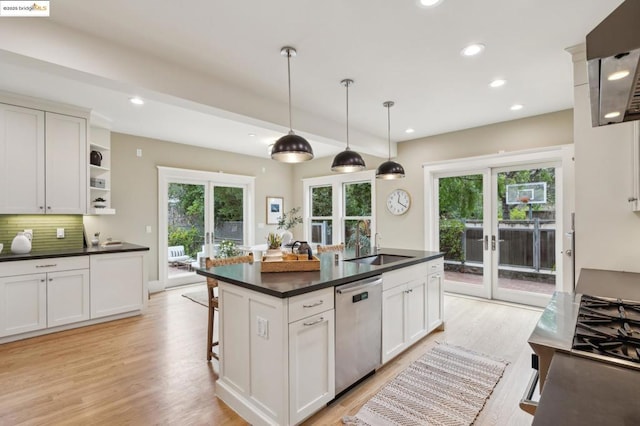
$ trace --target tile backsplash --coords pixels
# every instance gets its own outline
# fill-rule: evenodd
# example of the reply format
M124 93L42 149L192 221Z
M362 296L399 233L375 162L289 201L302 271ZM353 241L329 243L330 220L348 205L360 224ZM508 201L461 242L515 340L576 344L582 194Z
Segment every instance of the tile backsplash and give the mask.
M4 248L1 254L6 254L10 253L11 244L17 233L29 229L33 229L32 252L82 248L84 239L83 228L83 215L0 215L0 243L4 243ZM61 239L56 238L57 228L64 228L65 237Z

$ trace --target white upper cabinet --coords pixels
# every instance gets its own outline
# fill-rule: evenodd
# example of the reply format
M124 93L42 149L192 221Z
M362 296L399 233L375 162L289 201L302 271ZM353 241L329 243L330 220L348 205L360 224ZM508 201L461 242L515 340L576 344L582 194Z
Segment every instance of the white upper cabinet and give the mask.
M86 117L80 117L43 111L37 108L30 108L0 103L0 214L85 214L87 207L87 166Z
M44 112L37 110L10 105L0 104L0 214L43 213L45 205L45 123Z
M45 116L46 127L45 140L46 178L46 213L57 214L82 214L86 213L87 174L86 161L87 156L86 151L87 146L86 139L86 119L47 112Z

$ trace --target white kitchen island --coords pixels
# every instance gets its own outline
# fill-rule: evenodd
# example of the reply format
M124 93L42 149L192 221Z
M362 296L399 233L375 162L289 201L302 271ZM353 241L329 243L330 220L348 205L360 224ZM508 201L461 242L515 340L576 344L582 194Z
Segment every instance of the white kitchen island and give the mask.
M220 372L215 394L250 423L256 425L296 425L326 406L335 396L335 330L334 287L381 274L383 279L382 323L382 362L387 362L433 330L442 327L442 303L443 253L385 249L380 252L409 256L404 260L384 265L373 265L344 261L334 262L334 254L320 254L321 270L310 272L261 273L260 263L231 265L199 270L199 274L219 280L220 315L219 326Z

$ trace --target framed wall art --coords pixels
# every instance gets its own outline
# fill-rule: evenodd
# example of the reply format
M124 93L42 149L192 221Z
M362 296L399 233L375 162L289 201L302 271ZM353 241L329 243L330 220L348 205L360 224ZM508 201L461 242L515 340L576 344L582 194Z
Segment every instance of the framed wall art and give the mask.
M284 211L283 208L283 197L268 196L266 199L266 223L270 225L278 225L278 218L282 216Z

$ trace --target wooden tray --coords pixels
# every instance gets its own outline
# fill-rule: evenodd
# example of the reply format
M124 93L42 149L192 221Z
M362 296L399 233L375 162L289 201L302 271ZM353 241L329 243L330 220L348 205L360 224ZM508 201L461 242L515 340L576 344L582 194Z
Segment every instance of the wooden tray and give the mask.
M291 272L314 271L320 270L320 260L314 255L312 260L309 260L307 255L300 255L300 259L295 255L288 254L283 256L283 260L274 262L265 262L264 256L261 265L261 272Z

